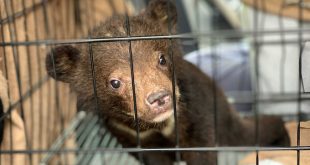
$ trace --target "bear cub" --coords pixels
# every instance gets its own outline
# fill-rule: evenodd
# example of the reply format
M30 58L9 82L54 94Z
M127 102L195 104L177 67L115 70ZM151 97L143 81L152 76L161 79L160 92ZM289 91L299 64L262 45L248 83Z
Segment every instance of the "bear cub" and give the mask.
M237 113L229 104L221 89L217 88L213 81L196 67L188 62L182 59L182 53L178 39L163 39L149 40L142 40L107 42L96 42L89 44L61 45L53 48L46 58L46 65L47 73L56 80L65 82L70 84L71 89L77 93L77 110L97 113L100 117L105 119L104 124L124 147L137 147L136 127L139 129L140 147L145 148L173 148L176 144L176 132L178 133L179 147L213 147L217 145L227 146L256 145L256 141L261 146L282 146L289 145L289 138L281 119L273 116L259 116L259 137L255 140L255 119L250 117L244 118L239 117ZM176 34L177 12L175 5L168 0L152 0L144 11L138 15L127 17L120 15L114 16L91 31L92 38L100 38L138 36L151 36ZM189 164L197 165L201 164L216 165L216 152L197 152L189 151L180 153L182 160ZM176 155L172 152L146 152L142 154L144 164L173 164ZM136 108L137 117L134 116ZM173 88L172 82L176 82Z

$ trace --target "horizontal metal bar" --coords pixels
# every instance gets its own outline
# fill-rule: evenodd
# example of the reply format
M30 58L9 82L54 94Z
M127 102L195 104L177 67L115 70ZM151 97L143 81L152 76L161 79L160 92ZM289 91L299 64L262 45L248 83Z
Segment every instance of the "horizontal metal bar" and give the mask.
M47 153L51 152L56 154L67 153L85 153L90 154L88 153L105 152L127 153L144 152L177 152L175 151L184 152L241 152L262 151L297 151L310 150L310 146L302 146L280 147L247 147L241 146L243 147L200 147L178 148L107 148L103 147L88 149L75 148L56 150L46 149L48 150L2 150L1 149L0 154L27 154L31 153L32 154Z
M171 39L189 39L204 38L202 37L208 38L212 38L221 39L230 38L251 37L255 33L261 36L268 34L269 35L275 35L277 34L282 35L282 33L289 34L296 34L300 31L304 33L309 33L310 29L291 29L289 30L285 30L281 31L277 30L269 30L255 31L257 32L251 31L247 31L225 30L221 30L209 32L197 33L187 33L172 35L158 35L142 36L120 37L115 37L99 38L87 39L83 38L79 39L57 40L38 40L30 41L8 42L0 42L0 46L19 46L40 45L47 45L70 44L92 43L101 42L114 42L127 41L148 40ZM288 42L284 39L284 43L290 42L294 41L294 43L299 43L299 40L288 40ZM258 43L268 43L268 41L258 41ZM283 44L282 40L279 40L278 44L279 43ZM302 41L306 42L310 39L305 39ZM275 42L274 40L270 42Z
M260 97L256 99L254 99L255 95L249 91L250 92L235 91L231 92L227 91L229 92L225 93L228 98L229 103L252 103L256 102L261 103L272 103L291 102L295 102L299 101L303 102L306 101L310 101L310 95L301 92L301 98L298 97L299 93L298 92L294 93L260 93Z

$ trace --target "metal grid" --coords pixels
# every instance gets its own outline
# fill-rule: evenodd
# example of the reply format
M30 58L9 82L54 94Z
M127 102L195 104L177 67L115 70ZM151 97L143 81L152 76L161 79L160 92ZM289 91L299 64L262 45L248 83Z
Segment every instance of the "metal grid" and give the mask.
M56 100L54 108L60 116L57 120L60 124L60 130L64 133L59 136L65 135L65 139L55 140L55 143L51 143L50 148L32 149L31 144L31 139L29 139L28 131L25 132L27 150L1 150L0 155L13 154L27 154L29 158L29 164L37 164L32 161L32 155L39 154L65 155L68 153L83 154L110 153L122 153L139 152L139 162L142 163L142 156L144 152L160 151L158 152L174 152L176 155L176 162L181 162L180 152L194 151L201 152L205 152L209 151L216 152L226 152L230 151L237 152L243 152L256 151L256 164L259 164L259 151L283 151L288 150L297 152L297 157L296 162L300 165L300 151L306 150L310 150L310 146L300 146L300 124L302 115L301 106L301 102L309 102L308 92L304 90L302 82L301 66L299 65L298 78L298 88L300 92L294 93L283 93L276 95L259 93L260 85L259 81L260 77L259 69L262 65L259 62L260 47L264 45L285 45L287 44L298 45L299 49L299 64L302 59L302 52L304 43L310 39L302 36L304 34L309 33L310 29L303 26L303 12L304 4L302 0L298 0L299 14L298 28L285 29L281 23L281 29L259 29L259 16L258 11L254 8L253 21L253 29L249 30L213 30L209 32L201 31L179 34L171 34L171 25L169 25L169 35L163 36L131 36L129 27L130 21L128 14L126 16L127 37L109 38L93 38L89 36L85 38L63 39L56 39L57 32L52 32L48 20L57 18L48 18L47 10L47 6L50 0L43 0L39 2L32 1L32 5L27 8L25 0L22 0L22 11L15 11L13 2L18 3L13 1L3 0L5 17L1 16L1 26L8 25L10 40L5 40L5 33L3 28L1 28L2 41L0 45L3 50L5 74L8 78L9 73L9 69L7 65L12 65L6 61L6 49L12 49L17 82L19 99L15 102L11 102L7 112L1 116L1 120L11 117L11 112L17 108L19 109L23 120L33 120L25 117L24 106L23 102L28 99L33 99L33 94L41 89L44 84L49 82L48 78L43 76L44 69L40 65L38 82L32 82L33 78L28 79L29 87L25 91L22 84L20 72L21 72L19 57L20 52L19 47L26 47L29 77L33 77L31 65L32 60L42 61L42 55L39 50L40 46L54 47L55 45L66 44L76 44L85 43L89 45L89 51L92 49L92 43L127 41L129 45L128 50L130 56L131 76L132 85L134 83L134 64L132 58L131 41L142 40L151 40L166 39L172 41L172 39L179 39L183 41L193 41L199 50L199 42L203 42L202 40L208 38L210 46L224 40L240 38L247 38L254 51L255 64L253 66L253 76L257 83L254 83L254 93L245 101L244 98L236 98L235 102L239 101L246 102L250 101L253 105L253 113L256 117L256 121L258 122L259 106L261 102L278 102L295 101L297 104L296 120L298 124L297 131L297 146L289 147L260 147L256 146L250 147L203 147L179 148L179 137L176 135L176 146L172 148L141 148L138 126L136 130L137 134L137 148L121 148L116 144L111 148L107 145L99 145L92 148L65 148L56 142L61 141L62 145L67 138L66 131L78 131L69 126L65 127L64 119L65 117L61 110L58 96L63 95L59 92L58 83L49 85L49 90L55 90L55 99L52 95L48 98ZM35 39L30 40L27 35L29 22L24 18L24 27L25 35L24 40L18 40L16 20L26 16L30 13L39 9L37 8L42 8L42 13L44 17L45 38L39 38L37 32ZM29 49L33 45L37 50L37 59L30 59ZM281 36L281 40L276 40L266 41L261 38L271 35L277 35ZM89 56L92 67L92 77L96 74L94 68L93 55L91 50ZM134 104L135 118L137 118L137 111L135 93L135 86L133 85ZM173 105L176 111L175 88L175 78L172 82L174 96ZM284 35L297 34L298 39L285 39ZM45 155L41 158L43 164L47 163L50 157ZM39 23L35 13L34 18L35 28ZM94 92L96 96L96 80L93 78ZM175 131L178 130L176 114L175 117ZM31 111L35 103L31 100L30 109ZM170 48L170 56L173 60L173 52ZM216 69L214 69L213 75L216 79ZM10 137L13 138L12 125ZM258 131L255 139L259 138ZM197 18L201 17L197 11ZM73 120L75 127L78 124ZM52 121L40 121L40 123L47 122ZM256 130L258 130L258 123L256 124ZM216 67L216 61L212 66ZM309 114L305 114L307 120ZM78 113L77 118L82 116ZM174 66L172 77L174 77ZM283 52L284 56L289 55ZM282 68L286 67L283 63ZM78 122L82 123L80 118ZM31 114L37 113L32 111ZM42 95L42 91L38 93ZM13 159L10 163L13 164ZM66 161L61 163L66 164Z

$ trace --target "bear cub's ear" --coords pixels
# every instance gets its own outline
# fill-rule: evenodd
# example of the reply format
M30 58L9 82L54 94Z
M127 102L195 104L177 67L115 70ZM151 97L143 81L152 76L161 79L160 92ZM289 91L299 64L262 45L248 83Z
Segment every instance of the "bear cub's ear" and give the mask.
M168 28L169 22L171 26L174 29L177 22L177 10L175 4L170 1L172 0L152 0L148 5L148 6L142 14L144 14L149 18L155 21L159 21L163 24L162 25Z
M63 46L58 46L54 48L47 54L46 59L46 69L48 74L56 80L57 80L69 83L72 79L74 75L73 73L76 71L77 65L80 59L80 51L76 48L70 45L61 45Z

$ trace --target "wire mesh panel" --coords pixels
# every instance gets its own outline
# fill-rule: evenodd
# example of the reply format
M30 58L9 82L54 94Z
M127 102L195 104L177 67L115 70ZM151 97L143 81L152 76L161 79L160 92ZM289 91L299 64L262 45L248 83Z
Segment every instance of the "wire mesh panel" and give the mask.
M0 164L216 164L220 165L231 164L245 165L250 164L308 164L310 155L309 90L307 65L309 50L309 2L301 0L292 1L238 0L149 0L93 0L89 1L77 0L0 0L1 33L0 54L0 125L1 137Z

